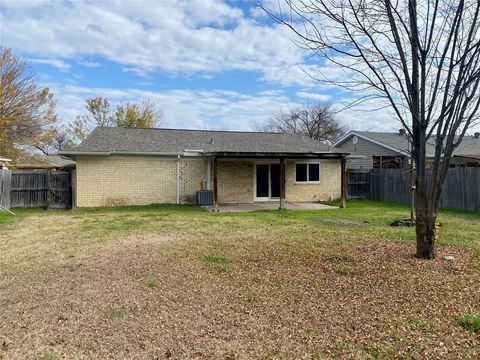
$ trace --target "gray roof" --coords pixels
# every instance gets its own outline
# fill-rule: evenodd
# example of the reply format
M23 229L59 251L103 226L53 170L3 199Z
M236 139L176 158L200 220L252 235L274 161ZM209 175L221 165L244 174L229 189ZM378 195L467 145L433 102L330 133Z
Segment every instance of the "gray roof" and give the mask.
M395 149L396 149L400 152L410 153L409 143L407 137L398 133L388 132L353 131L336 143L337 146L355 134L372 140L381 145L386 145ZM476 138L473 136L466 135L460 145L454 150L454 155L458 156L465 155L480 155L480 139ZM434 138L431 138L427 143L427 157L434 157L435 147Z
M38 155L30 158L26 160L16 163L14 167L18 168L73 168L76 166L76 162L72 160L59 155Z
M202 151L206 153L295 153L301 154L308 153L341 153L341 152L313 139L292 134L257 132L224 131L165 129L118 128L108 127L97 127L81 144L70 150L60 152L66 155L73 155L93 153L150 153L181 154L189 150Z

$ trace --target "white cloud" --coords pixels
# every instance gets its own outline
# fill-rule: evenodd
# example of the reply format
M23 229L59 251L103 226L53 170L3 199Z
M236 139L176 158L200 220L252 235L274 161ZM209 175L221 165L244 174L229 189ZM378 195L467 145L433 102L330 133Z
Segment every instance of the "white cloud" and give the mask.
M85 66L85 67L94 68L98 68L103 66L102 64L98 62L84 61L80 61L79 64Z
M235 91L217 90L208 91L202 90L185 90L151 91L136 89L91 88L68 84L49 83L45 85L52 89L57 99L57 110L60 118L68 122L78 115L85 112L85 98L100 96L109 98L114 103L147 99L157 104L163 111L167 120L171 127L200 129L209 128L236 130L253 130L256 124L264 123L274 113L288 105L291 101L288 97L277 91L270 91L249 95Z
M146 79L151 80L152 78L152 76L146 71L142 69L134 67L125 67L127 68L122 68L122 72L131 73L135 74L140 77Z
M307 91L299 91L295 94L299 97L305 99L317 101L324 102L328 101L332 99L332 96L324 94L320 94Z
M120 64L129 69L140 69L144 72L159 71L171 73L186 73L209 74L232 70L257 71L265 81L288 85L293 84L307 85L312 81L296 66L303 62L305 53L291 42L289 30L279 25L266 25L246 16L242 10L220 0L164 0L150 1L47 2L39 6L35 3L23 4L21 9L6 2L2 8L2 42L16 50L50 59L79 59L90 56L99 56ZM50 19L62 19L57 22Z
M71 66L71 65L67 63L64 61L56 59L44 59L34 58L32 59L27 59L32 63L45 64L54 67L59 70L63 72L65 72L69 70Z

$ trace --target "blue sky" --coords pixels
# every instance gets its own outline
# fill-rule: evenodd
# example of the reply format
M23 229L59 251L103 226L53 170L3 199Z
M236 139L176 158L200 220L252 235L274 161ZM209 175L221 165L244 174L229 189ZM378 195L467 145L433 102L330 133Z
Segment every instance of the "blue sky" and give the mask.
M309 54L295 45L288 29L272 22L264 13L247 1L200 0L112 1L89 1L1 0L0 5L0 42L29 61L36 72L38 82L51 88L55 95L59 115L63 121L69 121L84 111L84 98L103 95L113 102L151 100L161 108L170 127L251 130L277 112L291 105L324 101L336 104L353 96L338 89L322 86L305 73L336 71L318 58L309 58ZM349 128L364 130L396 130L399 126L387 112L349 111L338 113L339 120ZM277 0L265 0L265 6L277 7Z

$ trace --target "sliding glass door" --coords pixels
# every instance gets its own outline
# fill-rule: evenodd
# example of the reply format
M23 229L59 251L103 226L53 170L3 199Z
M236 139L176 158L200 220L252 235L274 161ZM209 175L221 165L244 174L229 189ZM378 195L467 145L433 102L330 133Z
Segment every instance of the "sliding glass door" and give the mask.
M278 199L280 195L280 164L256 164L256 177L255 181L256 187L256 201L265 201L273 199Z

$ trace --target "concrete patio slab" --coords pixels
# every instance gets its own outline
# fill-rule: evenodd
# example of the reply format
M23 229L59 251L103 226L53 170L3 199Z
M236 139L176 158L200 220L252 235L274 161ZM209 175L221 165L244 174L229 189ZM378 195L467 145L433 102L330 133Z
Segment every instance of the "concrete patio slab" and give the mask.
M279 202L273 201L269 202L259 202L244 204L237 204L219 205L217 208L218 212L245 212L261 210L275 210L279 208ZM317 203L309 202L285 202L284 207L289 210L317 210L338 209L338 207Z

